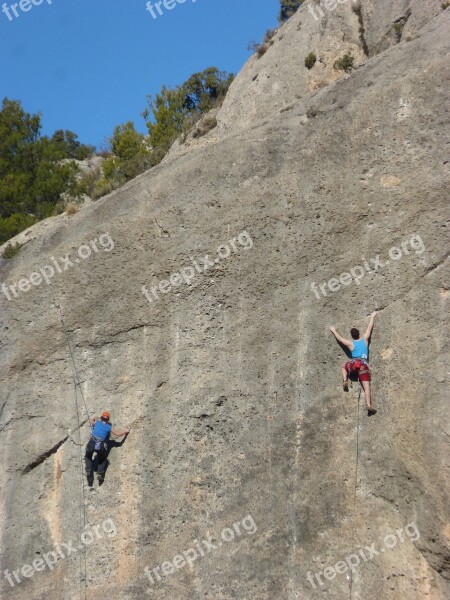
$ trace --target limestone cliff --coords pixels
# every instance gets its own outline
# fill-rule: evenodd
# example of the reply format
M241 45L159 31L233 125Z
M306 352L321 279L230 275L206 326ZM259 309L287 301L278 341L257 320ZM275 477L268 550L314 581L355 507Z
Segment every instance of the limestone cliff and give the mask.
M1 263L0 464L1 597L16 600L113 596L124 599L374 599L442 600L450 597L450 566L448 358L448 290L449 76L450 10L443 11L440 0L364 0L339 4L334 12L309 0L277 33L265 56L251 58L234 82L217 118L218 126L199 139L178 144L162 164L71 217L58 217L37 225L17 257ZM70 358L55 303L62 307L89 412L110 409L115 426L133 425L125 444L111 448L105 483L92 491L80 486L80 458L89 434L82 400L75 411ZM356 384L347 395L342 392L339 370L346 357L327 329L334 324L345 335L351 326L365 327L370 312L379 309L371 347L375 417L368 418ZM39 558L71 542L78 549L50 566ZM355 57L355 69L347 74L332 67L348 51ZM360 564L352 570L337 565L358 554ZM303 63L309 51L319 59L310 71ZM81 550L81 532L99 533ZM325 12L317 21L308 8Z

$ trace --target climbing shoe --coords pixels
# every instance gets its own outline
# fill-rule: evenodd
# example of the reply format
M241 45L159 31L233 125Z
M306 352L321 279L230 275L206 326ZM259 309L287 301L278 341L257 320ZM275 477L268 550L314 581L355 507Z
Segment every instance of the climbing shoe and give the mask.
M377 414L377 410L372 407L368 408L368 415L369 417L374 415Z
M344 382L346 383L343 383L343 390L344 392L348 392L349 390L348 382Z
M97 477L97 480L100 487L104 482L104 474L100 474L100 472Z
M91 475L87 475L87 482L89 487L92 488L94 482L94 478L93 474L89 474Z

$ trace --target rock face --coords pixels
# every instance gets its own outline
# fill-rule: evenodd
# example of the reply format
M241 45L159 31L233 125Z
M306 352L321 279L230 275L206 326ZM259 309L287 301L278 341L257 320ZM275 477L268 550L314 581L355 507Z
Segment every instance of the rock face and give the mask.
M217 117L218 126L157 167L70 218L53 220L12 259L1 263L1 328L0 472L1 598L13 599L96 598L107 593L123 599L326 599L449 599L449 540L448 282L449 78L450 12L433 1L361 1L368 57L361 46L358 15L344 2L317 23L306 5L278 32L274 44L260 60L252 58L238 77ZM110 409L115 426L133 425L125 444L111 448L105 484L92 491L80 484L80 462L89 433L83 400L74 401L70 358L55 302L62 306L88 412ZM347 395L341 391L340 368L346 356L327 330L333 323L346 337L351 326L365 327L370 311L379 308L371 349L374 402L380 412L369 419L355 384ZM335 58L351 50L359 67L348 75L332 71ZM387 33L410 11L405 27L412 39L398 43ZM320 61L310 72L304 66L304 56L314 50Z

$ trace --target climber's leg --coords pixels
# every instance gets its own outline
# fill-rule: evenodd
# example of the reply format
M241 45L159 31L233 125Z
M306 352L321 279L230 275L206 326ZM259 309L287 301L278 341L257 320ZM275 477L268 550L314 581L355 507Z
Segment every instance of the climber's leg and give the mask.
M348 384L348 379L349 375L348 366L350 363L347 362L342 368L343 385L343 389L346 393L347 392L349 391Z
M371 407L371 398L370 381L366 380L361 380L361 384L363 388L365 396L365 400L368 408L369 410Z
M97 472L99 477L103 478L104 477L107 465L107 450L104 444L103 443L101 449L97 452L98 460L98 468Z
M360 377L360 383L363 388L365 396L365 400L367 405L368 411L368 416L371 416L376 414L377 413L376 409L374 409L371 403L371 399L370 376L370 372L369 374L369 378L361 379ZM364 377L364 375L361 376Z
M93 483L93 462L92 460L95 447L95 442L91 439L86 446L85 457L85 462L87 480L90 487Z

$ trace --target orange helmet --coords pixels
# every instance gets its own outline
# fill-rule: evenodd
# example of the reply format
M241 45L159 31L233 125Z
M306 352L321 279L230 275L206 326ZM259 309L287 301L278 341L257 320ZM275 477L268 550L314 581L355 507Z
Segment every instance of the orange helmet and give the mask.
M105 418L110 419L110 412L106 411L105 411L101 414L101 418Z

